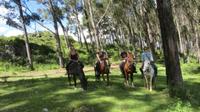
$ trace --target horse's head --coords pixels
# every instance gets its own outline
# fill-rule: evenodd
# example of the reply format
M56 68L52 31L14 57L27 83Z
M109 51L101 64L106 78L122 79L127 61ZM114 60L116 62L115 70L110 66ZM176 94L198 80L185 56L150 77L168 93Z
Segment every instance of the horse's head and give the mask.
M150 72L150 70L151 62L149 60L145 60L144 62L143 69L142 69L144 73L149 72Z
M105 73L109 71L109 65L107 61L105 60L104 60L100 62L100 72L102 73L106 72Z
M76 74L81 73L82 69L79 63L80 62L77 62L75 61L71 63L68 68L70 70L67 72L72 73Z
M133 70L133 68L134 56L131 52L127 52L127 57L125 65L125 69L124 67L125 71L130 72L134 71Z
M127 52L127 61L132 62L134 61L134 56L131 52Z

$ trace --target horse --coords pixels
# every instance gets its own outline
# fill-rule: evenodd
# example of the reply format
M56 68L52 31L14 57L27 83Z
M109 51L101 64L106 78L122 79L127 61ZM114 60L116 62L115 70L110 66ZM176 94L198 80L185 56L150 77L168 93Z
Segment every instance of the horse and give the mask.
M103 59L98 62L98 67L97 65L94 69L95 71L96 80L99 81L100 80L100 76L102 76L104 82L105 80L105 76L104 75L106 74L107 81L107 85L109 85L109 79L110 67L106 59Z
M80 63L81 62L75 61L73 61L73 62L69 64L69 65L66 69L67 73L66 73L68 77L69 85L73 85L71 83L71 78L73 78L75 88L77 85L76 81L77 77L78 77L80 81L81 87L84 89L82 90L87 90L87 83L88 83L84 73L83 68Z
M146 88L150 90L151 92L152 90L152 85L154 84L155 85L156 78L156 74L157 74L154 68L149 60L145 60L144 63L143 68L142 69L145 81L145 85L143 85L147 87Z
M134 56L131 52L127 52L127 56L124 66L121 67L123 68L119 68L122 70L122 74L124 75L125 81L125 85L129 85L129 76L131 80L130 79L132 87L135 87L133 81L133 73L136 72L136 69L133 62L134 60Z

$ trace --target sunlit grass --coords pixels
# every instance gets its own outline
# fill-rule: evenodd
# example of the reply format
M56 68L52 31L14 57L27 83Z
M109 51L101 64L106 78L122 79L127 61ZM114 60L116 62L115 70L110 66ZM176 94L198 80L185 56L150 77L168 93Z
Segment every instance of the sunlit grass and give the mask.
M171 99L168 94L166 87L166 79L163 65L159 65L159 72L157 84L157 88L151 92L150 92L143 87L143 81L140 77L139 73L134 75L134 80L136 88L125 87L123 84L123 79L120 74L119 69L112 70L111 79L111 85L107 87L105 82L95 82L94 76L94 72L87 72L86 75L88 79L89 83L88 91L82 91L79 84L77 88L68 86L67 78L63 77L47 78L32 79L22 80L0 84L0 112L41 112L46 109L50 112L74 112L72 111L81 112L167 112L165 111L174 112L182 112L184 108L184 110L188 112L193 111L195 112L198 111L200 103L200 96L199 92L200 86L200 79L199 66L196 64L185 64L182 66L183 72L183 76L185 83L190 96L189 105L187 101L181 101L177 99Z

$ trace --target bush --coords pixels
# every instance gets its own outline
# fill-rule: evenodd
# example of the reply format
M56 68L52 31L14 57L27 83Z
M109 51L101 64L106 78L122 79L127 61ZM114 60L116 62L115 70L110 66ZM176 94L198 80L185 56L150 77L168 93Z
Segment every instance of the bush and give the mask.
M168 106L167 111L168 112L192 112L192 108L190 103L188 102L184 102L179 99L176 101L174 101L176 102Z

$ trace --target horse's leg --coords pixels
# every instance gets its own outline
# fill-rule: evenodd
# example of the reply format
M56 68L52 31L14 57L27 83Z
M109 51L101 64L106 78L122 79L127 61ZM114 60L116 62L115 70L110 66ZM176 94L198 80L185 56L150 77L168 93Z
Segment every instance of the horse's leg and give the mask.
M146 88L148 89L149 88L148 85L148 80L146 75L144 75L145 80L146 84Z
M71 77L69 73L67 73L68 77L69 84L71 87Z
M150 81L150 91L152 91L152 86L153 76L151 74L150 79L149 83Z
M124 84L126 87L127 83L127 74L128 73L124 72Z
M126 85L129 86L129 75L126 71L125 75L126 77Z
M109 84L109 73L105 74L107 75L107 87Z
M74 85L76 88L77 83L76 82L76 74L73 74Z
M156 83L157 79L154 75L153 82L154 83L152 83L155 89L156 87Z
M105 81L105 77L103 72L102 75L103 81Z
M133 81L133 73L131 73L130 76L131 80L131 84L133 88L135 87Z
M129 80L130 74L127 74L127 83L129 87L129 83L130 81Z

